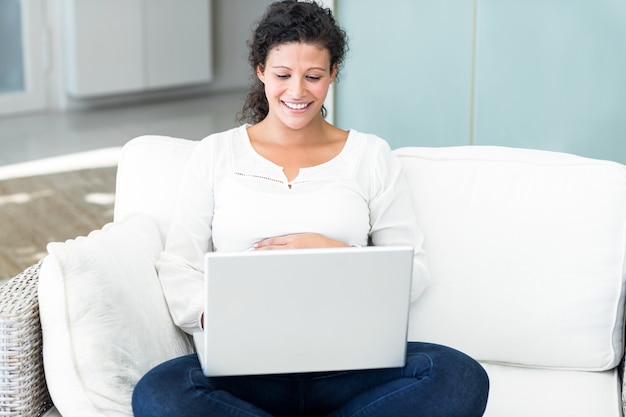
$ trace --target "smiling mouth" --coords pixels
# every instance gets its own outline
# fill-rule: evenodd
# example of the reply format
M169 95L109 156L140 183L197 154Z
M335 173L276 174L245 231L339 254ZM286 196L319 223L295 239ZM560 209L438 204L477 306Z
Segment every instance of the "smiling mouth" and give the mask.
M306 108L311 104L309 103L294 103L284 102L283 100L283 104L290 109L295 110L302 110Z

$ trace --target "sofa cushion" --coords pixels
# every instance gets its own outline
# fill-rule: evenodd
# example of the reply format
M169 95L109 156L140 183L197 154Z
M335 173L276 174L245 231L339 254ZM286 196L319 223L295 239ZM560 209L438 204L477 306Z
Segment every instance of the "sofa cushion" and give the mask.
M49 390L56 406L63 417L106 416L132 416L131 396L134 385L143 374L157 364L171 358L193 352L192 343L172 324L155 269L155 261L162 248L158 227L150 217L138 214L116 223L112 223L86 237L48 245L49 254L44 260L40 275L39 300L44 346L44 367Z
M517 367L487 363L482 363L489 376L490 389L488 402L484 417L554 417L558 416L577 417L622 417L620 390L616 389L621 383L617 369L599 372Z
M623 352L623 318L626 240L626 167L619 164L552 152L496 147L453 147L449 148L406 148L395 151L402 159L411 188L417 218L423 233L433 283L411 310L410 338L446 344L456 347L485 362L576 370L607 370L618 365Z

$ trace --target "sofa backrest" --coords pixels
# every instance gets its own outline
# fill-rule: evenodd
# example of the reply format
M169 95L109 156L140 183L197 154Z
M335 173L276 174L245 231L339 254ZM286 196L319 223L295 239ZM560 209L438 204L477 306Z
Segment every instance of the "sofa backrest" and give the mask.
M135 212L142 212L150 214L158 223L162 238L165 238L174 206L179 183L185 164L197 142L191 140L161 136L141 136L131 140L123 146L119 162L116 183L116 200L114 210L114 220L119 220L128 215Z
M425 246L433 282L411 310L410 338L455 346L482 361L533 367L590 370L611 369L619 363L623 352L624 292L626 245L626 167L616 163L589 159L567 154L512 148L475 146L439 148L405 148L394 151L402 159L411 190L417 220L425 235Z
M626 167L619 164L552 152L510 148L473 146L475 147L404 148L394 151L402 160L410 186L417 220L425 235L425 246L432 275L432 284L411 309L410 339L434 342L454 346L485 362L565 369L600 370L615 368L621 357L623 348L624 281L626 277ZM163 239L167 232L182 169L197 141L155 136L144 136L132 140L124 146L119 164L114 218L118 220L133 212L145 212L157 219Z

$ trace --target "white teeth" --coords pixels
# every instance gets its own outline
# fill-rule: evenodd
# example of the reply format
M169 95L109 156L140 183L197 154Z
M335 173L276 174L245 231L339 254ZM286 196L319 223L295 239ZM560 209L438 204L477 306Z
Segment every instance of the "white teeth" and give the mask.
M306 103L302 103L298 104L299 103L292 103L284 102L285 105L291 109L298 110L304 109L307 105Z

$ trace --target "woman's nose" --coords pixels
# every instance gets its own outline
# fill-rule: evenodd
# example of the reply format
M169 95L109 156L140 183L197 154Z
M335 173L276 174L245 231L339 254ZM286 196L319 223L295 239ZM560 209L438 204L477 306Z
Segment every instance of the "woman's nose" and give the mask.
M305 85L303 80L295 77L291 79L291 81L289 91L293 98L299 98L305 95Z

